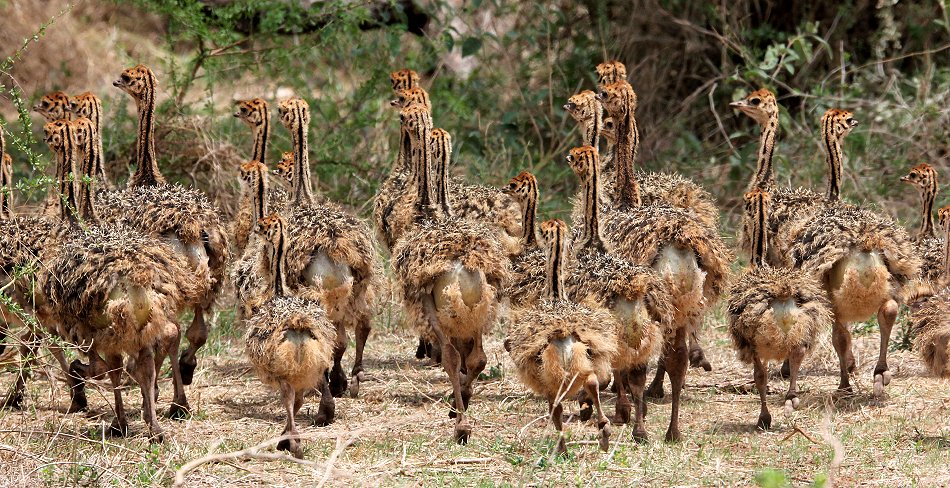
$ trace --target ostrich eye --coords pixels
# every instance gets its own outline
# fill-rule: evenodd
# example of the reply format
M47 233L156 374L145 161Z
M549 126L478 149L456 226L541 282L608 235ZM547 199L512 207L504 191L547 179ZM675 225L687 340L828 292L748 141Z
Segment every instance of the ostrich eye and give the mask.
M762 101L758 98L753 98L750 100L750 104L754 106L758 106L761 102Z

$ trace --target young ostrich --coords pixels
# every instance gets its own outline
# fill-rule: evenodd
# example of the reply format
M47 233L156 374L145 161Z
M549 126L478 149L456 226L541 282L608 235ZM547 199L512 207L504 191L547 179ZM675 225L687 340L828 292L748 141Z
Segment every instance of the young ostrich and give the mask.
M72 116L70 105L70 100L67 94L61 91L55 91L43 96L38 102L33 105L32 110L38 113L48 122L52 122L58 120L71 120Z
M291 199L288 203L288 228L292 236L288 253L288 285L301 296L318 298L337 329L338 342L334 357L334 365L330 375L330 389L336 397L347 391L348 383L341 362L346 346L347 328L355 329L356 351L351 375L353 382L350 393L355 397L364 378L362 360L366 341L369 335L381 270L372 233L365 223L331 202L315 203L310 178L308 135L311 118L307 102L298 96L280 101L278 109L280 122L292 134L294 149L294 161Z
M912 313L911 325L915 336L914 347L924 364L932 375L950 378L950 288L943 288ZM938 211L939 221L945 238L944 242L950 242L950 206L945 206ZM945 243L943 253L943 270L941 278L941 283L946 283L950 277L950 250Z
M72 116L70 108L70 101L68 95L61 91L55 91L45 95L33 105L32 110L38 113L44 118L47 123L59 120L71 120ZM58 211L58 202L52 201L59 196L54 194L50 193L44 203L40 214L53 218L57 217Z
M614 173L613 156L616 151L616 121L611 117L603 119L604 107L594 92L588 90L572 96L564 107L577 122L584 135L583 143L595 147L602 134L607 140L610 161L602 163L601 176L606 191L601 191L599 199L601 205L610 208L611 194L616 178ZM718 212L709 194L690 181L676 175L637 172L636 178L641 186L641 199L646 203L659 200L675 207L686 208L696 207L707 226L718 227ZM712 367L699 344L699 323L689 332L689 358L691 367L700 367L709 372ZM626 80L626 71L623 64L615 61L598 66L598 73L605 72L599 78L602 83L616 79ZM583 217L583 195L577 194L573 203L572 220L578 221ZM652 396L662 396L662 364L650 389ZM630 119L634 159L638 153L639 137L635 119ZM659 184L666 185L661 193L657 193Z
M408 212L397 210L396 206L410 190L409 186L412 180L408 134L401 128L396 160L387 178L380 187L374 199L374 222L380 241L390 252L398 237L397 233L408 225L398 219L403 216ZM418 85L419 75L413 70L400 70L391 73L390 77L393 90L397 97L389 103L400 110L407 108L418 103L431 113L431 104L428 93Z
M901 177L900 181L907 183L916 187L921 197L921 222L920 229L915 239L916 250L922 260L921 273L921 282L917 286L918 290L914 294L914 298L920 298L931 295L935 291L948 283L939 281L943 274L944 240L934 234L933 210L938 188L937 171L927 163L921 163L911 169L907 175Z
M393 267L402 292L407 316L420 332L441 348L441 363L452 383L454 400L450 415L456 418L454 436L457 442L465 444L472 432L465 415L473 390L473 383L485 366L487 360L482 346L483 336L495 322L500 292L510 272L508 260L494 232L487 225L442 214L448 203L436 201L430 173L432 168L431 117L425 107L411 106L401 111L401 121L409 135L416 197L414 204L416 224L402 236L393 248Z
M37 216L14 215L9 203L12 187L12 163L0 165L3 183L0 193L0 208L5 209L5 217L0 219L0 239L4 244L0 249L0 285L27 316L38 317L36 322L26 323L21 315L3 307L0 336L6 336L10 326L20 326L24 331L20 342L19 353L24 362L11 389L0 403L3 408L22 409L24 391L32 366L40 359L36 348L43 336L57 333L47 310L47 297L32 279L33 275L22 270L37 269L41 274L73 230L77 205L72 169L75 165L75 156L73 152L54 151L58 154L56 169L56 186L51 188L47 201L51 203L50 212ZM79 376L67 361L63 349L52 343L47 345L65 375L72 399L66 413L86 410L87 403ZM67 119L48 124L51 135L48 142L53 142L52 134L62 130L72 133L72 127ZM0 152L5 156L2 134L0 132ZM73 365L81 365L80 361L74 361Z
M221 221L218 207L201 191L166 182L159 169L155 148L154 129L157 81L152 71L146 65L138 65L124 71L113 85L129 94L137 103L139 124L136 146L137 167L126 189L100 193L99 199L104 203L98 210L104 223L126 222L147 235L164 239L181 255L185 257L199 281L203 293L188 307L194 311L194 319L185 333L190 346L180 355L182 376L186 385L191 383L197 364L197 350L207 342L208 326L205 317L213 305L223 284L230 252L227 231Z
M257 161L266 168L267 162L267 151L270 138L270 114L267 102L260 98L255 98L247 100L236 101L237 109L233 114L253 131L254 143L251 161ZM235 237L235 247L240 255L246 248L253 233L252 229L258 220L267 214L257 215L255 212L256 208L252 208L252 195L245 191L239 205L238 213L233 224L232 232ZM284 207L288 198L287 193L280 188L267 189L264 195L269 209L274 212L280 212ZM245 171L241 168L242 176Z
M780 267L785 265L791 242L789 234L799 220L806 220L817 212L826 204L826 200L820 195L807 188L780 188L775 185L772 161L779 128L779 106L773 93L765 88L751 93L743 99L729 105L755 120L761 126L756 168L747 190L759 189L769 192L770 196L769 226L767 234L770 238L766 259L770 265ZM740 246L744 252L751 254L751 236L743 234L740 238Z
M234 284L240 306L240 318L245 319L250 317L259 306L265 302L270 289L264 277L267 271L261 258L264 254L259 245L252 244L230 272L231 280ZM268 178L266 165L253 159L241 165L239 175L243 185L243 193L251 198L247 206L250 211L247 220L259 221L270 214L268 204Z
M529 172L523 171L510 180L504 190L520 203L522 210L522 227L523 231L520 251L511 257L511 279L507 288L506 295L514 307L527 306L536 303L543 293L546 279L544 270L545 254L537 238L536 225L537 202L539 197L539 191L536 177Z
M263 241L261 261L266 263L264 275L270 297L247 319L246 352L259 378L267 385L280 391L287 418L283 434L290 437L278 443L278 449L289 451L297 458L303 458L303 453L295 423L295 416L303 404L306 393L317 386L321 386L321 399L315 423L322 426L331 423L335 414L335 402L329 388L327 372L333 363L333 356L337 338L336 328L329 320L319 302L292 295L286 281L289 241L286 222L276 213L258 220L257 230Z
M92 123L93 129L91 134L92 142L95 146L96 153L101 156L95 160L96 165L88 174L95 178L96 182L100 188L107 190L113 189L113 185L106 174L102 158L103 152L102 140L101 136L102 132L102 106L101 101L97 96L90 92L83 93L69 98L69 107L72 114L78 118L86 118Z
M614 192L610 205L603 208L605 237L618 255L635 263L654 268L667 283L673 304L672 328L667 332L662 360L659 364L656 378L648 393L661 396L663 374L668 373L671 379L673 399L672 417L666 438L672 441L680 439L678 427L679 399L689 362L687 339L692 331L698 330L706 310L720 295L725 285L732 256L719 235L718 226L706 224L696 213L658 199L649 204L642 204L639 181L634 176L633 167L637 135L635 120L636 95L628 82L620 81L605 87L598 97L616 124L617 147Z
M569 300L565 286L565 269L569 260L567 250L567 226L562 220L551 220L541 224L546 266L544 296L537 304L514 311L506 344L523 383L536 393L547 398L551 419L558 433L557 453L562 455L567 453L562 424L562 399L573 397L583 389L591 399L596 412L602 450L608 451L610 433L607 420L602 411L599 396L599 385L610 381L611 364L617 351L616 330L620 328L612 315L603 308L581 305Z
M633 398L635 409L633 438L638 441L646 440L647 435L643 420L645 412L643 398L647 366L660 350L663 334L670 327L673 311L667 287L659 275L649 267L639 266L609 250L600 230L602 210L595 202L599 199L599 163L596 149L590 146L571 149L567 161L581 182L584 214L573 234L579 235L574 244L572 265L567 284L571 296L579 303L590 301L604 305L616 319L617 355L612 363L617 393L616 422L625 424L630 422L631 403L627 393ZM581 393L581 418L586 421L592 413L592 398Z
M879 396L892 378L886 360L890 335L901 303L905 301L908 285L919 273L920 261L906 232L889 217L851 205L838 203L843 159L841 141L857 124L851 113L831 108L822 116L822 136L828 154L829 174L828 205L804 221L799 220L791 231L792 243L787 259L789 264L813 274L822 284L832 304L834 316L833 343L839 358L840 374L839 391L851 391L849 373L855 367L851 348L851 334L847 324L865 320L876 313L881 335L879 357L873 373L875 394Z
M813 347L818 333L832 319L831 306L820 284L804 270L772 267L767 265L769 194L763 190L756 188L745 194L746 232L752 240L752 252L749 269L731 286L728 304L729 327L732 343L742 361L753 365L755 382L760 398L761 409L757 424L760 429L770 429L771 417L767 405L768 382L767 369L768 361L789 359L790 367L789 389L785 397L786 412L790 414L799 405L797 382L800 366L805 356Z
M662 202L677 208L685 209L695 215L701 225L718 228L719 222L719 210L712 195L696 183L678 174L640 171L635 175L640 185L640 194L643 204L648 205L654 202ZM627 82L627 73L625 65L621 62L614 60L599 64L596 68L598 80L598 88L601 92L609 85L619 82ZM605 119L603 126L609 135L608 142L615 137L616 127L621 121L608 110L604 110L611 116L609 120ZM633 159L636 160L639 148L639 137L635 119L631 121L633 126L630 134L634 147ZM605 193L615 191L605 187ZM633 104L635 110L636 100L634 92ZM607 185L613 183L615 181L607 180Z
M155 410L156 365L161 363L160 357L171 354L175 391L171 413L175 415L188 408L176 356L180 334L176 317L183 305L199 295L199 286L185 259L179 256L170 246L122 225L96 225L96 216L91 205L77 205L71 177L59 179L66 207L80 208L80 218L91 226L79 230L77 218L66 216L73 230L40 275L40 287L48 301L39 315L48 323L56 323L57 334L68 341L89 346L91 376L109 374L115 397L116 418L110 431L123 436L127 431L127 422L121 396L122 355L128 355L135 365L130 372L140 386L143 399L143 417L154 440L162 441L162 432ZM73 165L80 141L89 152L92 123L84 118L74 122L62 120L46 124L46 141L58 155L61 177ZM87 201L92 201L90 189L85 191ZM88 171L94 168L87 163L82 166Z

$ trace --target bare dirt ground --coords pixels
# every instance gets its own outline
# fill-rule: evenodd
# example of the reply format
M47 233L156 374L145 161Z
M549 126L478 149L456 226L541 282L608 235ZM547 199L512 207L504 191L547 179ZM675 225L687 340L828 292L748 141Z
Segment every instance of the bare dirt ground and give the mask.
M687 440L675 446L662 442L670 409L668 399L650 402L647 421L651 439L645 446L631 442L629 427L614 426L609 453L598 450L595 427L572 420L566 424L570 454L566 459L552 458L554 431L545 417L546 403L520 386L501 343L503 333L499 327L487 343L489 378L479 382L470 412L475 425L472 441L465 447L451 441L452 420L447 417L450 386L443 371L413 358L415 340L408 333L390 325L388 309L382 313L366 352L372 380L363 384L359 399L337 398L335 424L323 428L312 425L318 398L308 400L297 419L304 435L305 463L260 458L279 455L272 444L259 450L258 459L236 458L199 466L185 476L184 486L415 485L619 485L690 486L807 485L827 479L840 486L945 486L950 483L950 428L946 421L950 407L950 381L927 377L914 354L902 350L889 355L894 379L881 400L871 397L871 374L879 341L876 329L856 337L856 394L846 398L835 394L837 367L829 336L804 364L801 408L788 418L781 409L786 383L774 375L770 381L773 430L765 433L754 428L759 406L751 383L751 369L734 358L720 312L709 315L704 340L715 371L690 370L680 426ZM285 419L276 394L260 385L244 357L240 328L225 313L216 317L217 328L188 392L194 416L181 422L163 418L165 443L149 445L140 416L140 393L135 386L124 392L133 434L125 439L103 437L103 428L112 420L111 395L101 387L90 390L90 414L65 415L69 397L50 366L37 371L22 411L0 411L0 486L55 485L170 485L179 466L210 453L227 453L253 447L280 434ZM167 408L172 387L167 376L162 378L160 407ZM604 392L607 414L613 414L614 394ZM0 376L5 388L14 378L9 371ZM567 403L566 413L576 413L576 403Z

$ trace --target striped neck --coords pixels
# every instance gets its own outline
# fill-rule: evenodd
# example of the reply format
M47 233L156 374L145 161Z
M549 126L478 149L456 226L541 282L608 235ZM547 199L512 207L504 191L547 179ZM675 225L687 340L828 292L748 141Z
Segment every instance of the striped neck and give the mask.
M270 131L270 123L268 114L266 109L261 109L261 123L255 126L254 135L255 140L253 150L252 160L258 161L266 166L266 162L267 146L269 141Z
M584 144L597 148L598 146L603 124L603 107L598 103L593 103L592 118L585 123L585 133Z
M773 158L775 145L779 127L779 119L777 111L769 115L765 123L761 125L762 128L759 140L759 145L757 153L757 165L755 174L748 190L759 189L767 191L771 191L774 187Z
M589 168L583 181L584 201L584 214L583 229L581 237L581 247L601 250L605 249L599 226L600 222L600 209L598 204L600 188L600 173L599 162L595 161Z
M105 173L103 157L102 124L101 104L97 98L87 102L87 109L83 111L86 112L84 116L92 122L92 130L90 135L94 140L95 147L97 157L94 162L95 164L89 174L95 178L98 182L106 187L111 187L111 183Z
M546 276L544 296L551 300L567 300L567 294L565 286L564 273L566 255L563 229L557 228L556 230L552 230L546 243L545 253L546 259Z
M634 175L634 163L638 155L639 145L639 135L632 106L628 99L625 112L616 122L615 173L615 187L614 191L616 195L615 204L619 210L642 206L639 184Z
M432 130L431 121L426 114L417 111L411 117L415 117L415 127L408 132L411 142L411 152L414 169L414 182L417 190L416 207L416 221L435 217L433 205L433 197L434 193L431 183L432 160L431 135Z
M83 156L80 166L80 176L78 180L78 202L79 206L78 211L81 219L90 222L96 222L98 219L95 207L94 197L95 193L95 169L101 166L101 153L92 132L93 132L92 124L90 124L89 138L87 137L84 144L80 147L80 151Z
M394 170L400 172L413 169L411 163L411 145L409 135L405 128L401 128L400 131L399 148L397 154L396 164Z
M308 133L309 125L301 106L297 105L293 109L295 121L293 125L293 140L295 156L294 162L295 166L292 185L293 189L293 200L295 205L307 205L313 203L313 194L310 177Z
M826 151L826 160L829 178L826 199L831 202L839 201L840 196L840 190L842 174L843 155L841 147L841 140L839 136L835 134L834 127L835 120L831 117L824 117L822 121L822 133L823 141Z
M920 194L922 203L921 223L919 237L926 238L934 237L934 225L933 214L935 199L937 191L936 185L936 181L933 181L930 187L921 190Z
M59 132L62 138L62 146L52 148L57 156L58 161L56 174L58 197L57 199L60 219L74 225L78 224L76 217L77 203L75 186L76 150L76 140L71 122L63 120L64 124L60 128Z
M766 262L768 239L766 199L763 193L758 192L753 195L750 205L749 216L751 223L751 242L752 246L750 263L753 268L763 266Z
M137 143L137 168L129 182L129 187L157 185L166 182L165 178L161 175L158 165L154 142L155 91L155 80L153 74L148 76L144 77L145 89L136 99L139 117Z
M538 196L536 185L529 193L528 198L522 203L522 220L523 232L522 236L523 244L525 249L537 247L538 243L536 233L537 200Z
M287 239L286 232L281 224L276 242L269 242L270 260L271 269L269 277L271 281L270 286L276 297L288 296L288 292L285 273L287 266L287 260L286 256L287 246Z
M257 174L254 180L254 187L252 188L254 216L254 222L267 215L267 197L266 199L268 184L266 168L265 169L261 164L262 170L257 172Z
M448 169L451 159L452 146L450 136L443 130L433 130L432 145L432 160L434 175L436 179L436 184L434 189L436 193L436 202L444 216L451 216L451 211L449 202L448 187Z

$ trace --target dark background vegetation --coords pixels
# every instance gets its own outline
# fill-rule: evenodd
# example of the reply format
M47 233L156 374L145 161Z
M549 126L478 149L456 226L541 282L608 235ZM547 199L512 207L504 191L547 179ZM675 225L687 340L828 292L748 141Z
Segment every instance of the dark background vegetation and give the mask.
M916 220L916 195L896 179L913 165L926 160L946 175L950 129L950 25L947 1L850 0L834 2L740 0L713 2L674 0L511 2L494 1L348 0L157 0L54 2L0 0L0 14L11 27L0 32L0 45L8 59L0 65L0 108L20 183L18 201L37 200L46 182L40 178L51 156L37 140L39 118L23 111L48 90L96 91L106 104L105 146L110 173L120 181L129 174L135 119L129 98L109 85L123 68L143 61L155 70L161 85L158 149L166 175L209 191L229 213L238 198L237 165L250 155L250 133L231 116L233 99L261 96L273 102L294 93L305 97L312 106L311 159L320 190L368 215L372 197L394 160L398 118L389 105L388 72L406 66L420 71L432 96L435 123L455 137L455 170L472 180L500 185L523 168L537 172L542 184L543 211L552 216L567 217L566 197L577 186L562 157L580 139L562 106L569 95L595 86L594 65L608 57L624 60L639 98L638 118L642 135L641 164L650 170L679 171L704 185L716 196L725 212L724 231L731 235L742 190L754 164L757 127L747 118L733 114L727 103L760 86L775 90L784 109L776 167L779 182L824 188L824 157L817 137L819 117L830 106L852 110L862 123L844 144L848 157L844 192L847 199L876 202L905 220ZM275 123L271 161L290 146L287 133Z

